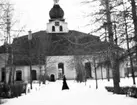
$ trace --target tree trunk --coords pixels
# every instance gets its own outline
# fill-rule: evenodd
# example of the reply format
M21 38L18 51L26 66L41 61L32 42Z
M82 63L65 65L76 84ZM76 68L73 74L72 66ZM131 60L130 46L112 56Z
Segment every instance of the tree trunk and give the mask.
M125 29L126 37L127 49L130 62L131 71L133 71L132 77L133 79L133 84L135 84L135 79L133 67L133 64L130 51L129 44L128 30L127 25L126 13L124 12L124 16L123 19L124 17ZM123 7L124 11L126 11L126 9L123 3ZM129 71L128 74L129 76Z
M116 54L113 50L112 44L113 45L114 44L113 37L112 25L110 13L109 0L105 0L106 8L106 12L107 24L108 28L109 40L110 44L109 49L109 56L111 63L112 70L113 76L114 91L114 93L119 93L120 88L119 85L119 78L118 80L119 77L118 72L119 72L116 66L117 66L116 63Z
M31 90L33 88L32 85L32 65L30 60L30 66L29 64L30 68L30 84Z
M75 37L75 43L78 43L76 44L75 45L75 46L74 55L75 53L74 58L74 63L75 61L74 65L75 63L76 75L77 75L76 78L77 82L86 82L86 71L84 66L82 62L82 56L81 58L78 54L78 48L77 44L80 43L78 41L78 37Z
M114 89L114 93L118 93L117 94L120 92L119 81L120 80L119 77L119 66L117 64L116 54L113 52L110 53L110 58L112 67L113 81Z
M101 66L101 77L103 81L103 75L102 64Z
M132 15L134 27L134 31L135 39L135 43L136 45L135 44L136 48L136 63L137 61L137 16L136 11L137 13L136 9L135 0L131 0L132 11ZM135 82L135 77L133 69L132 70L132 74L133 80L133 84L137 84Z
M86 82L86 73L84 65L82 63L82 58L80 56L76 55L74 57L74 63L75 61L74 65L75 63L76 75L77 75L76 78L77 82Z
M109 82L110 80L110 75L109 64L107 64L107 78Z
M97 79L98 81L97 77L98 79L97 74L96 64L96 60L97 59L93 58L93 62L95 73L95 77L96 85L96 89L98 89L98 84Z

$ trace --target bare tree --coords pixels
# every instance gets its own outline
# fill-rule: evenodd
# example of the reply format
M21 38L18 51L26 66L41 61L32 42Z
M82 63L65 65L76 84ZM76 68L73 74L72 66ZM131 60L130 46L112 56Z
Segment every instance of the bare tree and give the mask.
M132 15L134 27L134 33L135 37L134 41L135 39L135 43L136 45L135 44L136 48L136 63L137 61L137 14L136 7L135 0L131 0L132 11ZM132 70L133 84L136 84L135 81L134 71Z

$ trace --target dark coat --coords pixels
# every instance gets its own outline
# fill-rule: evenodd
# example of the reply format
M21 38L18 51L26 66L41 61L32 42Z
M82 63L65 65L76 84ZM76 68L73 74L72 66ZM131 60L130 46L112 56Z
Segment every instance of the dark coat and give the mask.
M63 83L62 90L69 89L69 88L66 81L66 77L64 75L63 77Z

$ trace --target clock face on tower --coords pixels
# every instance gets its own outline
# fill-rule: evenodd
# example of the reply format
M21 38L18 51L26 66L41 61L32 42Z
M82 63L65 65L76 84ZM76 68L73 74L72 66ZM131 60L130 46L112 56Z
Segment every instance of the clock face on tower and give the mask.
M59 22L55 22L55 26L59 26Z

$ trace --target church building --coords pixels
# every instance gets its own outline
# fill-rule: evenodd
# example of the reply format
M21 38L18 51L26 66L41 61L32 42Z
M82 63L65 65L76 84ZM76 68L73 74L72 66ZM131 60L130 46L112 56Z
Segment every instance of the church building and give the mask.
M49 76L49 77L54 76L56 80L58 79L62 79L62 75L65 75L67 79L75 79L77 74L76 72L75 57L79 57L82 61L82 65L84 65L84 69L86 72L87 78L91 78L94 79L95 77L95 67L93 62L93 58L96 56L96 52L104 51L104 52L108 49L109 43L107 42L102 42L98 36L95 36L81 32L73 30L69 30L64 18L64 13L63 9L59 6L58 0L53 1L55 2L49 13L50 18L48 23L47 24L47 29L43 31L39 31L34 33L29 32L29 34L14 39L12 46L13 62L14 69L12 73L15 75L13 80L20 81L29 81L30 79L30 71L32 74L32 79L34 80L38 80L45 74ZM108 74L111 78L112 76L112 71L110 67L109 71L109 75L106 67L99 67L97 69L96 67L97 73L97 78L99 79L103 78L107 78ZM120 76L124 78L124 67L123 69L124 64L123 64L121 65L120 66ZM101 57L98 57L96 61L102 60L103 59L98 59ZM10 75L10 72L9 74L6 75ZM1 72L0 75L2 75ZM0 80L1 82L1 77Z

